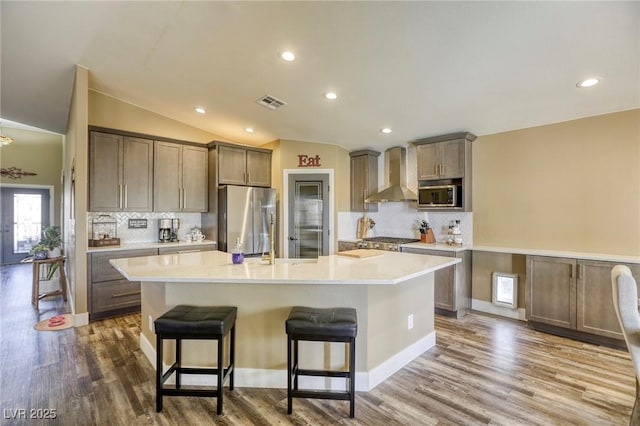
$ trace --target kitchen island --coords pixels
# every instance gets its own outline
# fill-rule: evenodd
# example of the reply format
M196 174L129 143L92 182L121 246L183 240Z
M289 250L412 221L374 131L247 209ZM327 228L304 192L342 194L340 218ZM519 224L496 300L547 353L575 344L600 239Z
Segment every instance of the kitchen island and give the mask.
M141 348L150 361L155 365L155 335L152 328L153 320L177 304L238 306L236 333L236 385L242 387L286 387L286 337L284 324L292 305L321 307L354 307L358 314L358 334L356 342L356 390L368 391L418 356L435 345L433 272L458 263L460 259L381 251L368 258L353 258L341 255L322 256L317 259L277 259L272 266L257 258L250 258L240 265L232 265L230 254L217 251L175 254L111 260L112 265L129 280L142 282L142 317ZM309 342L301 346L301 362L309 368L338 368L344 364L344 344ZM205 367L215 365L215 342L189 341L183 348L184 365ZM344 382L326 383L324 378L308 378L307 387L329 386L339 389ZM193 376L191 384L212 384L211 377ZM168 346L165 353L173 353Z

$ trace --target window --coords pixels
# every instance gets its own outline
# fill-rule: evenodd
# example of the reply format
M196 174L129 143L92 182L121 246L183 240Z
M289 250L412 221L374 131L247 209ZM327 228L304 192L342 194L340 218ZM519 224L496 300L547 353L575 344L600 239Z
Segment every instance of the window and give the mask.
M517 309L517 298L518 278L517 274L504 273L500 272L493 272L492 299L492 303L497 306L506 307L513 309Z

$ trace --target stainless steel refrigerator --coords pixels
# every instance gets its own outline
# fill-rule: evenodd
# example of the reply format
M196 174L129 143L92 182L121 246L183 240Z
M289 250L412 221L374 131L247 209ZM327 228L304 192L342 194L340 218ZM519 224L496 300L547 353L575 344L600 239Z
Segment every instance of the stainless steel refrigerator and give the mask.
M245 255L256 255L270 252L269 230L270 216L273 215L275 226L275 241L277 241L276 198L275 189L268 188L226 185L218 189L218 211L219 215L218 230L218 250L228 252L232 251L239 237L242 245Z

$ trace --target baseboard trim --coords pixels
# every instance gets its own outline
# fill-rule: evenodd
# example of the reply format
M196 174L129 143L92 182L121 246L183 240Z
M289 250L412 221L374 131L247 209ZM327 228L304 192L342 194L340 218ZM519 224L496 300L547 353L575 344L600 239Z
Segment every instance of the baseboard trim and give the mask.
M356 391L370 391L378 385L425 352L435 346L436 340L436 333L434 331L424 337L369 371L356 372ZM237 368L235 372L235 386L242 387L273 388L285 389L287 385L286 370ZM338 378L300 377L300 387L308 389L325 389L338 391L346 389L345 380ZM215 377L208 375L188 375L182 377L182 382L186 385L215 386ZM156 351L144 334L140 334L140 348L155 370L156 364ZM165 370L170 366L164 365ZM173 378L166 382L171 383Z
M510 318L519 320L526 321L526 312L524 308L519 308L516 310L504 307L497 306L490 302L482 300L476 299L472 299L471 308L477 311Z

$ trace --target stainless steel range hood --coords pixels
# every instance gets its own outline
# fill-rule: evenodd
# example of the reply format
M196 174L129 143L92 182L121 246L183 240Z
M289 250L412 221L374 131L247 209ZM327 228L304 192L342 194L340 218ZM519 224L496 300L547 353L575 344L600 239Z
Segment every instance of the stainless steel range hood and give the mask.
M387 168L386 172L389 180L389 186L376 194L370 196L364 201L367 203L392 202L404 202L417 200L417 195L407 187L406 160L406 149L402 147L393 147L385 151L385 164L387 164Z

